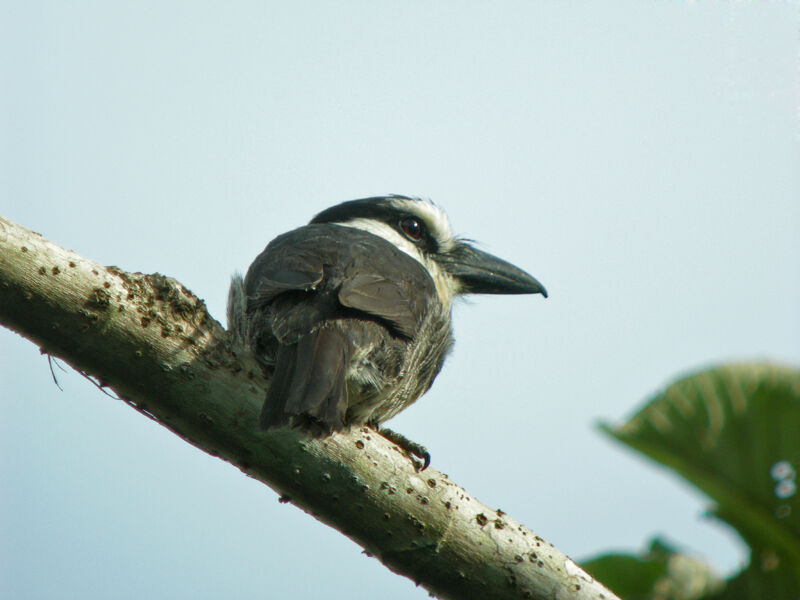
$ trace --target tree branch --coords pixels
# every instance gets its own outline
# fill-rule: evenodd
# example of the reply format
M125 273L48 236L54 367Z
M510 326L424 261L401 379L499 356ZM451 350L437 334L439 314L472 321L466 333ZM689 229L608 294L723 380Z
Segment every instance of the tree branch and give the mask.
M231 340L222 326L209 315L203 302L173 279L157 274L127 273L115 267L103 267L0 217L0 323L40 345L43 352L56 356L115 391L125 401L202 450L230 462L322 522L341 531L396 573L403 574L439 597L473 599L617 599L559 551L501 511L488 508L435 469L415 473L410 460L396 446L365 427L323 439L309 439L292 430L266 434L259 432L256 422L267 384L254 360L231 346Z

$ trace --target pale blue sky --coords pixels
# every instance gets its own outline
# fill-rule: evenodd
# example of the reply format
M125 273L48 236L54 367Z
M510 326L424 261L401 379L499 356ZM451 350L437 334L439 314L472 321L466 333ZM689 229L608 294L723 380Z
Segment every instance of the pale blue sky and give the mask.
M389 192L431 197L448 211L455 230L531 272L546 285L552 297L477 298L455 309L456 348L431 392L390 424L432 450L434 465L489 505L501 508L577 559L608 549L636 549L657 532L729 572L742 560L742 549L725 529L700 518L706 501L674 478L613 445L592 428L597 419L620 421L674 376L706 364L758 358L800 364L800 97L797 2L458 2L216 3L0 2L0 213L101 263L174 276L208 302L212 314L222 320L229 275L247 265L271 238L341 200ZM275 493L102 394L73 373L59 373L63 393L52 382L46 360L33 344L0 330L0 599L118 598L427 598L427 594L359 552L355 544L278 499Z

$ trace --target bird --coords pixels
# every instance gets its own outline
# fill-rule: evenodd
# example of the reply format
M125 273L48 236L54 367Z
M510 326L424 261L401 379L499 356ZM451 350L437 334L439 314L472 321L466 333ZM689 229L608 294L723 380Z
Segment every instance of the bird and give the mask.
M308 224L275 237L253 261L245 276L233 275L228 301L228 323L236 341L255 356L270 383L258 421L262 431L297 427L318 438L355 426L370 426L428 466L431 457L426 448L381 425L413 403L430 388L453 345L452 310L454 299L469 294L540 294L547 298L546 287L525 271L476 247L471 241L453 235L446 213L431 200L399 195L386 195L346 201L319 212Z

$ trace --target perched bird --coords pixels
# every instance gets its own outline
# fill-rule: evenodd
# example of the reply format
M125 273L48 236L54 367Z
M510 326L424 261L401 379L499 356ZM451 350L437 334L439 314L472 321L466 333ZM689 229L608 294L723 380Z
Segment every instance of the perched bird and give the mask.
M430 201L402 196L386 196L347 201L322 211L307 225L276 237L253 262L244 279L234 275L228 305L229 330L258 358L270 382L260 418L260 428L302 427L319 436L354 425L378 426L417 400L431 385L452 345L451 310L454 297L465 294L547 294L545 288L528 273L453 236L445 213ZM431 458L424 448L387 429L380 432L424 460L425 468Z

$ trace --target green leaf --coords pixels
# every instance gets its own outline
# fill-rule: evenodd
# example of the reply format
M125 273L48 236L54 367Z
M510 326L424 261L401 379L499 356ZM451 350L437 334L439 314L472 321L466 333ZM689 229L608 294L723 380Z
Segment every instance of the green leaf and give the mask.
M721 595L725 598L800 598L800 497L798 493L800 462L800 371L766 364L740 364L720 367L694 374L678 381L656 396L626 423L616 428L602 427L610 435L680 474L708 495L716 504L710 509L713 515L733 526L752 548L751 565L729 585L729 591L743 585L757 595ZM792 595L775 595L781 590L791 590Z
M648 559L632 555L620 554L606 554L582 563L581 566L592 576L614 591L621 598L628 600L648 600L651 596L655 584L666 571L666 561L655 559Z
M626 600L697 600L723 587L723 583L710 570L704 562L677 553L662 541L657 538L651 541L650 548L640 555L620 554L607 554L581 563L583 568L594 577L601 581L622 598Z

